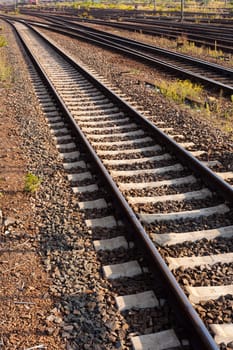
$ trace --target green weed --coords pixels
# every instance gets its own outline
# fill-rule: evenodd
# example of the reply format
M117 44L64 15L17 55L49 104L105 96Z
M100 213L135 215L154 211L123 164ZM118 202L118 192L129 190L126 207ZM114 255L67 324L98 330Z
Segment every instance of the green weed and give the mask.
M168 85L167 81L163 81L158 84L155 85L159 87L159 88L162 94L167 97L179 103L183 103L184 102L186 98L196 101L200 100L201 94L203 89L201 85L195 84L188 80L176 80L178 81L170 82Z
M228 123L227 123L226 124L223 128L224 131L231 134L232 132L233 134L233 129L232 124Z
M12 71L10 66L8 65L7 60L5 57L4 51L3 47L7 46L8 44L4 36L0 35L0 81L3 82L10 82L12 78Z
M4 36L0 35L0 48L6 46L7 46L8 43L7 42Z
M140 74L140 70L138 69L131 69L130 72L130 74L135 75L136 75Z
M8 66L5 60L1 56L0 59L0 81L5 82L10 82L11 80L11 74L12 72L11 67Z
M25 181L24 190L26 192L32 193L37 191L39 188L42 180L37 176L31 173L27 173L25 177Z

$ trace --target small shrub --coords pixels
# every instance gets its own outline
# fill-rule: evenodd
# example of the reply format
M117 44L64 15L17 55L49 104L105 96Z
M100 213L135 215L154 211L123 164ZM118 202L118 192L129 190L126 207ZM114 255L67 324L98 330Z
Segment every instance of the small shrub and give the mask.
M25 177L25 182L24 191L27 192L32 193L37 191L38 190L41 183L41 179L37 176L31 173L27 173Z
M3 59L0 55L0 81L5 82L10 82L11 80L11 75L12 71L10 66L8 66L5 60L6 59Z
M233 138L233 133L232 135L233 131L232 123L231 125L228 121L228 123L226 123L223 129L224 131L230 134L232 134L230 136L232 140Z
M225 111L223 114L223 118L227 120L230 119L230 115L228 111Z
M0 36L0 48L6 46L7 46L7 42L5 38L1 35Z
M205 105L205 114L209 116L210 116L211 112L210 110L210 106L208 102L206 102Z
M138 69L131 69L130 72L130 74L135 75L136 75L140 74L140 70Z
M168 85L167 81L163 81L155 85L158 85L162 94L167 97L170 98L179 103L183 103L187 97L188 98L194 100L199 100L203 89L202 86L193 83L188 80L180 81L182 80L176 80L178 81L170 82Z

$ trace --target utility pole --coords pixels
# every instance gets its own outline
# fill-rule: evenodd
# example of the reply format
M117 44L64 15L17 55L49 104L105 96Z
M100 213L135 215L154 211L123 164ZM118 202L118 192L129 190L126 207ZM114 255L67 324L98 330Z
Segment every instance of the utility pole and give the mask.
M184 0L181 0L181 22L183 22L184 16Z

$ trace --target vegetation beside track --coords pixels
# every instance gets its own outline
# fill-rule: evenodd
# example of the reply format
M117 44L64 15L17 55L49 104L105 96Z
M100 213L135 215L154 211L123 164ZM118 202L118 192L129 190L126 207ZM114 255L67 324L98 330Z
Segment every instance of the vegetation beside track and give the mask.
M7 41L4 36L0 34L0 82L3 83L1 82L9 83L11 80L11 67L8 65L7 60L5 54L4 47L7 46ZM4 28L0 27L0 31L4 30L2 29Z
M136 0L132 1L128 1L116 0L112 2L101 1L95 2L88 0L82 1L78 0L71 3L67 1L57 3L53 3L53 7L60 9L66 8L81 9L107 9L130 10L147 10L159 12L165 11L174 12L180 11L181 4L181 0L175 1L168 0L144 1ZM205 0L201 2L196 0L185 0L185 10L192 12L200 12L208 14L210 12L215 12L220 9L233 10L233 0L228 0L227 2L224 0ZM50 7L51 9L51 4L44 4L42 8ZM215 17L217 18L221 16L221 12L217 13L217 11ZM30 5L30 7L38 7L35 5ZM41 3L39 6L41 7Z
M166 80L160 79L154 82L156 87L155 89L155 93L161 93L165 97L196 112L198 112L202 114L214 124L219 127L225 132L229 133L233 137L233 96L231 96L230 101L222 97L220 93L218 97L209 96L205 93L201 85L195 84L187 80L181 81L176 79Z

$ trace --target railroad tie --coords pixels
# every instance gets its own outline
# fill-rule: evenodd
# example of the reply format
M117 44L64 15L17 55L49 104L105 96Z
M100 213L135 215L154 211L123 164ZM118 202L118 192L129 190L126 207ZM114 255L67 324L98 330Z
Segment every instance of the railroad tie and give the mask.
M149 224L154 222L165 221L171 221L183 219L183 220L188 219L193 219L201 217L207 217L216 214L223 214L229 212L230 210L228 206L224 204L220 204L220 205L212 207L193 210L180 212L167 213L163 214L138 214L139 217L142 222Z
M196 231L181 233L176 233L174 232L162 234L151 234L151 238L158 244L162 246L168 246L177 244L182 243L186 241L194 242L200 240L204 238L208 240L212 240L218 237L229 238L233 237L233 226L226 226L228 227L223 227L215 229L207 230Z
M139 336L132 337L131 340L133 345L133 349L136 350L150 350L155 348L155 343L156 345L156 350L164 350L179 347L181 346L180 342L177 337L173 329L169 329L169 330L162 331L157 333Z
M210 324L210 327L214 334L214 338L217 344L219 344L223 343L227 344L233 341L233 323L225 323L223 324Z

